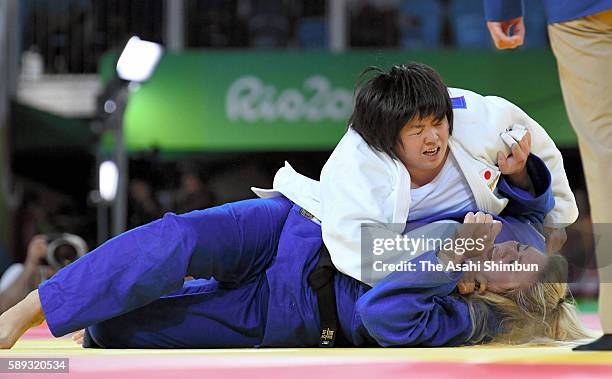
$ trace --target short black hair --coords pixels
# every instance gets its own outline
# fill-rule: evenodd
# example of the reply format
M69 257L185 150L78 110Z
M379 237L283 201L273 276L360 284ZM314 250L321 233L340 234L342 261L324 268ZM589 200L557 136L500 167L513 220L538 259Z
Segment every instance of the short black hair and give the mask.
M396 149L398 145L400 132L407 122L415 117L424 118L431 116L437 121L441 121L446 117L449 124L449 133L452 133L453 123L452 105L447 87L438 73L429 66L418 63L411 63L404 65L394 65L387 71L378 67L369 67L362 72L359 78L362 83L369 74L376 74L361 85L357 83L354 109L349 121L350 125L366 142L372 148L387 154L393 158L399 158Z

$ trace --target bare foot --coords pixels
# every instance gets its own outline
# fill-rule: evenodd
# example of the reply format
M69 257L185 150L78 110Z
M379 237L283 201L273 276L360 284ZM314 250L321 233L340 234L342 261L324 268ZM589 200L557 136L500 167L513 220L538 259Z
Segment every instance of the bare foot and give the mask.
M45 319L37 289L26 296L26 298L5 312L0 317L0 349L10 349L16 342L29 328L41 324Z

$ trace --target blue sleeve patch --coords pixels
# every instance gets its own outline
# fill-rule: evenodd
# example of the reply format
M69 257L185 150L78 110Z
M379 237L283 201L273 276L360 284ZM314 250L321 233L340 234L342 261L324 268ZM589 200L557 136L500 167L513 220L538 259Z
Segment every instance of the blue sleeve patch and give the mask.
M464 96L459 96L461 97L453 97L451 98L452 108L455 109L467 109L467 105Z

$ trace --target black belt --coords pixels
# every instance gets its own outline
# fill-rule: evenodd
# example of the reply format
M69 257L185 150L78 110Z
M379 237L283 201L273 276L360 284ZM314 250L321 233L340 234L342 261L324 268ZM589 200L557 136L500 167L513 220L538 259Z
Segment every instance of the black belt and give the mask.
M316 293L320 317L321 332L320 335L319 347L349 346L348 342L342 332L338 319L336 303L336 298L334 286L334 278L337 271L331 260L330 254L324 244L323 244L319 252L319 259L314 269L310 274L308 278L308 283Z

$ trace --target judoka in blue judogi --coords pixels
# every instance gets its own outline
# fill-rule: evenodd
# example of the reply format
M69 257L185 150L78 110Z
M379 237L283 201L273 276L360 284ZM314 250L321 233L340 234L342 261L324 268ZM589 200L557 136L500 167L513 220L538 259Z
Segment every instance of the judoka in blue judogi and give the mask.
M149 348L298 347L317 346L320 336L320 316L315 293L308 283L308 277L317 263L322 242L320 225L305 216L300 207L283 197L268 199L252 199L180 215L166 214L163 218L115 237L61 271L40 286L39 293L46 319L52 333L58 337L87 327L85 346ZM466 303L455 291L462 272L425 272L418 263L414 272L394 272L373 288L340 273L335 274L334 281L338 316L342 332L352 346L454 346L467 343L473 331ZM502 177L497 190L511 201L501 216L494 216L505 225L496 242L516 240L544 251L544 240L538 230L544 216L554 205L550 184L550 175L543 162L532 155L526 164L536 190L536 195L511 187ZM418 223L431 222L444 219L462 221L464 214L436 215ZM431 251L414 258L415 262L423 261L438 262L437 251ZM184 276L193 276L199 280L184 282Z

